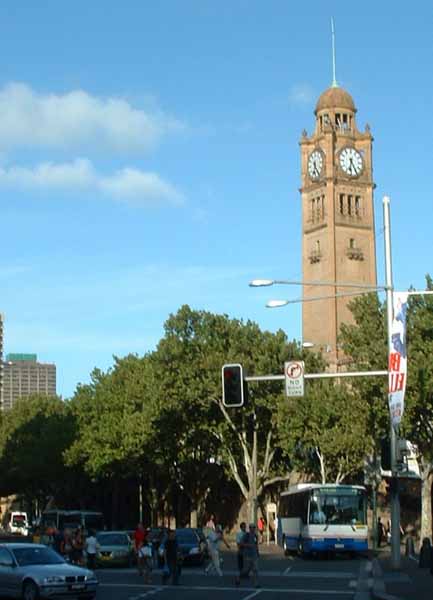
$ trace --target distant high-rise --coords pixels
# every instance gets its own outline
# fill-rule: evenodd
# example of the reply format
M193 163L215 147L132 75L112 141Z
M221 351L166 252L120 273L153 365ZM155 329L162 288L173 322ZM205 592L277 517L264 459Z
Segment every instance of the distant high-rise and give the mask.
M2 410L10 410L19 398L26 397L35 394L56 395L56 368L55 364L49 363L38 363L36 354L8 354L3 364L3 381Z

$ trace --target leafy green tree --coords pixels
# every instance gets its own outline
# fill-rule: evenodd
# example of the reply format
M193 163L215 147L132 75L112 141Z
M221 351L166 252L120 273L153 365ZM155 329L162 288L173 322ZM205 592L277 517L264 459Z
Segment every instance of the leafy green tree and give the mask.
M405 400L405 411L400 429L400 435L406 437L417 447L422 486L421 538L427 537L431 538L431 493L433 478L433 370L431 359L433 348L433 300L431 296L410 296L407 317L407 340L408 376ZM386 305L381 305L375 295L368 295L350 303L356 324L342 326L341 338L345 352L352 358L355 366L369 370L383 369L387 364L387 352ZM386 379L368 378L354 382L354 386L366 400L369 406L369 428L377 445L382 436L389 430L388 383ZM426 276L427 290L432 290L433 286L431 276Z
M338 385L325 381L307 382L307 391L304 397L294 399L281 407L280 418L280 443L299 470L308 472L323 483L334 482L338 484L357 475L363 466L365 456L369 449L371 442L367 434L367 415L363 400L346 385Z
M223 465L228 475L235 480L250 509L250 513L254 515L257 499L270 484L289 478L288 464L277 464L278 453L276 432L278 427L276 416L279 404L285 401L281 383L263 383L250 386L249 399L244 407L237 409L227 409L222 402L221 368L224 363L240 362L247 373L263 375L281 373L286 360L302 358L302 351L296 342L289 343L282 330L275 333L263 332L255 323L231 319L224 315L217 315L204 311L195 311L184 305L175 315L171 315L165 325L165 334L158 346L156 353L160 366L158 380L160 385L159 396L170 421L176 420L176 431L172 433L176 440L176 447L183 449L178 458L192 457L193 449L198 447L204 451L201 456ZM191 479L199 481L201 472L209 466L200 462L192 461ZM198 488L193 494L200 495L202 490ZM308 356L310 362L317 360Z
M20 400L8 411L3 414L0 423L0 491L1 495L22 494L30 501L37 499L43 504L47 497L55 497L67 483L69 472L64 463L63 452L69 448L74 438L75 432L68 405L57 397L35 395Z
M115 358L114 366L105 374L96 368L91 375L91 384L79 385L71 401L71 410L77 424L77 434L71 446L65 453L67 463L71 465L81 465L89 476L96 480L103 478L112 481L112 511L114 523L116 519L121 480L131 476L139 478L152 453L152 445L155 435L153 420L155 414L152 361L151 354L140 358L134 355L129 355L122 359Z
M407 316L408 328L407 336L408 348L408 375L404 416L402 426L402 434L415 444L418 452L418 461L422 483L421 500L421 539L427 537L431 539L432 525L432 508L431 499L433 479L433 366L431 358L433 350L433 297L430 295L410 296ZM433 291L433 284L431 277L426 276L426 290Z

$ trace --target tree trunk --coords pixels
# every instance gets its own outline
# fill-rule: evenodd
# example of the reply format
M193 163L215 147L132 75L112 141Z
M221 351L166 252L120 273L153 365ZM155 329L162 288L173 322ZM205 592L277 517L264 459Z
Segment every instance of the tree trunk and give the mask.
M191 507L190 516L190 527L195 528L199 527L198 526L198 514L197 507Z
M425 537L432 541L432 503L431 499L433 478L432 464L424 464L421 473L422 478L421 501L421 526L420 539L421 543Z

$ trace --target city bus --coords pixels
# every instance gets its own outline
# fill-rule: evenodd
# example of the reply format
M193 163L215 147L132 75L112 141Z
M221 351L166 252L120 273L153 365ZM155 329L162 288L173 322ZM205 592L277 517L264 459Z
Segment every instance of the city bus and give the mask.
M60 531L67 529L74 530L80 527L86 532L93 529L95 532L103 530L104 526L104 520L102 512L81 510L65 510L51 509L43 512L41 518L40 526L44 529L48 527L54 527Z
M368 547L367 504L366 488L356 485L320 484L298 484L280 495L277 518L277 540L287 555L291 552L297 552L302 556L325 552L349 552L355 554L367 551Z

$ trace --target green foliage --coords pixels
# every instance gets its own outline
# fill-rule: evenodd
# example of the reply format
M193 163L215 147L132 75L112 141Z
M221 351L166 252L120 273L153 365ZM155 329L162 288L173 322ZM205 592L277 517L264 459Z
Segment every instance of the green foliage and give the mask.
M353 370L366 371L387 370L388 350L386 315L386 305L381 304L377 294L366 294L351 302L350 306L355 324L342 324L339 340L346 356L349 357L348 369ZM352 387L363 400L368 420L368 432L377 448L381 438L389 431L388 388L388 382L386 377L379 376L375 377L362 377L354 379L351 383Z
M62 453L72 444L75 432L68 405L59 398L36 395L21 400L9 411L4 413L0 422L0 494L18 493L32 497L42 497L55 494L63 484L66 474Z
M407 317L408 330L407 334L408 352L408 375L405 412L402 426L402 430L408 438L417 445L425 460L433 464L433 363L432 359L433 351L433 296L429 295L410 296ZM427 290L433 290L433 283L431 277L426 276Z
M279 417L280 424L279 435L279 442L296 467L302 471L309 472L315 480L326 482L340 482L356 475L362 468L365 456L369 449L370 440L367 435L367 412L362 399L347 386L319 380L307 383L307 392L304 397L294 399L281 406Z
M152 423L155 412L152 361L151 356L140 357L129 355L122 359L115 358L114 367L107 374L95 369L91 376L91 383L87 385L79 385L71 403L71 410L77 424L77 435L71 447L66 453L66 461L71 465L82 464L87 473L95 478L115 475L127 476L136 472L137 466L143 459L154 437Z

